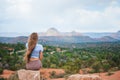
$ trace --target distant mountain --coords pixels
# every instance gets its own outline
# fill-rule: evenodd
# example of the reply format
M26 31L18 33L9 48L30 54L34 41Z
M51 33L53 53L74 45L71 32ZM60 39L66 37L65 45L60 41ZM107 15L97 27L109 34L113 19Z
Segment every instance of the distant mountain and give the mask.
M109 36L115 33L107 32L98 33L92 32L88 32L90 33L83 33L84 35L89 36L93 38L100 38L105 36Z
M120 41L120 31L117 31L119 32L109 35L112 37L116 39L119 39Z
M18 42L22 43L26 43L28 38L29 37L22 36L18 36L20 37L0 37L0 42L5 43L18 43Z
M54 28L49 28L51 29L48 29L46 33L45 32L46 36L60 36L61 35L59 31L58 30Z
M97 38L96 40L104 42L114 42L119 40L114 38L113 38L109 36L103 36L105 37Z
M74 43L78 43L93 42L115 42L120 41L120 31L119 31L115 33L80 33L75 31L69 32L61 32L54 28L52 28L48 29L46 32L42 32L38 33L39 37L39 41L40 43L49 44L55 44L53 43L58 44ZM15 43L19 42L23 43L27 42L28 37L26 36L20 36L16 37L0 37L0 42L9 43Z
M43 44L61 44L65 43L63 44L70 43L80 43L93 42L91 43L96 42L115 42L120 41L120 40L116 39L113 38L109 36L105 36L100 38L92 38L88 36L40 36L38 41ZM22 43L26 43L28 38L29 37L22 36L20 37L0 37L0 42L7 43L18 43L18 42Z
M88 36L92 38L100 38L105 36L109 36L113 38L118 39L120 40L120 30L117 32L100 32L102 33L98 32L100 33L94 32L82 33L74 31L70 32L63 32L59 31L55 28L51 28L49 29L45 32L38 32L38 35L41 36ZM0 32L0 37L13 37L24 36L28 36L32 33L25 32L27 33L12 32Z
M0 32L0 37L12 37L25 36L29 36L30 34L31 33L25 32L20 33L18 32Z
M45 37L47 36L43 36L41 37L40 37L39 41L51 42L64 43L76 43L89 42L95 42L98 41L94 39L89 37L90 36L49 36Z
M104 33L106 32L100 33L92 33L94 32L88 33L83 33L83 35L90 36L92 38L101 38L105 36L110 36L112 38L120 40L120 31L116 32L112 33L114 32L108 32Z
M61 34L64 36L83 36L83 34L75 31L71 31L73 32L68 32Z
M45 32L43 32L39 33L39 36L82 36L82 34L78 32L74 31L70 32L61 32L54 28L51 28L49 29Z

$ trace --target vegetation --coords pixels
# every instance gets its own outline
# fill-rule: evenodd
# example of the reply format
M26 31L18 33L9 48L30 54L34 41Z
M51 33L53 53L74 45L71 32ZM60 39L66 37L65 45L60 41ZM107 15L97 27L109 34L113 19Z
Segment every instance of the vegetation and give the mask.
M17 70L23 68L24 63L23 60L23 56L24 52L16 52L24 49L25 49L24 45L19 43L17 44L10 44L0 43L0 72L1 74L3 69Z
M58 47L46 46L44 52L44 58L42 62L43 62L43 67L50 68L61 68L66 69L64 70L68 73L78 73L80 69L84 69L89 68L92 70L88 72L92 72L90 73L99 72L104 72L112 70L114 70L112 71L120 69L120 43L116 43L116 42L114 43L105 43L105 45L98 43L94 44L94 48L93 46L89 47L81 48L62 48Z
M91 73L98 72L102 72L119 70L120 68L120 43L118 42L111 42L107 43L93 43L93 46L92 43L88 44L88 47L86 42L85 46L86 45L85 47L71 47L76 44L74 44L70 47L69 45L69 48L62 47L44 46L44 57L42 61L44 69L45 68L60 68L65 69L66 72L71 74L72 73L78 73L80 69L85 70L88 68L91 69L87 72ZM25 51L20 52L20 51L25 49L25 45L23 44L17 43L19 44L12 44L0 43L0 72L1 74L3 69L17 70L23 68L25 68L25 64L23 60L23 56L25 52ZM56 77L55 72L51 73L52 77ZM76 46L81 46L81 44L77 44Z
M8 79L0 78L0 80L6 80Z
M63 78L66 74L65 73L63 74L64 73L60 74L56 74L56 73L57 72L54 71L50 72L50 78Z

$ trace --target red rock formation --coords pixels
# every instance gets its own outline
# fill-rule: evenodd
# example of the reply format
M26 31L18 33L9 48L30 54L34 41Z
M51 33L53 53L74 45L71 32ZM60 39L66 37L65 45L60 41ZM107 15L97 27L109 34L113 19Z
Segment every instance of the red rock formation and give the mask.
M97 75L85 75L76 74L69 76L67 80L103 80Z
M0 76L4 78L9 78L10 76L11 75L15 73L14 71L8 70L3 70L3 74Z

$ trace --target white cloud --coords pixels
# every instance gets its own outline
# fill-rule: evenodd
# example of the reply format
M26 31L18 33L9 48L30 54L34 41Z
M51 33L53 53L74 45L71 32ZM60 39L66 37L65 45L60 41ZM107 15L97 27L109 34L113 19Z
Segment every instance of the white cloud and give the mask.
M89 30L96 31L107 31L105 30L111 31L115 31L119 29L120 27L120 7L111 5L107 7L101 11L97 10L94 11L85 9L80 9L82 8L78 9L74 9L68 13L71 14L71 12L77 12L73 14L76 16L76 14L78 18L75 19L77 19L77 23L73 24L76 25L76 24L79 25L79 29L85 29L83 30L87 29L85 30L89 29L88 32ZM67 19L67 20L71 20L72 18L71 19ZM70 21L69 23L71 23ZM72 23L74 23L73 21Z
M120 26L120 10L119 1L117 0L105 0L107 1L101 0L97 0L99 1L94 0L90 1L92 0L86 2L85 0L7 0L3 1L0 1L0 28L1 26L3 31L4 30L9 27L6 26L11 26L24 28L25 27L30 29L28 31L38 30L38 31L47 29L51 27L53 27L57 28L57 26L63 31L71 31L73 30L86 32L87 31L110 31L115 31L119 30ZM23 31L22 28L21 31ZM16 27L15 29L17 29ZM18 31L20 31L19 29ZM7 22L9 23L6 23ZM45 28L42 28L43 27Z
M58 16L54 16L53 20L53 24L62 25L64 23L64 19L62 19L62 18Z
M7 8L5 9L6 11L7 17L10 18L19 18L17 19L22 18L24 19L30 17L30 14L32 10L30 9L32 8L30 0L8 0L7 3L9 4Z

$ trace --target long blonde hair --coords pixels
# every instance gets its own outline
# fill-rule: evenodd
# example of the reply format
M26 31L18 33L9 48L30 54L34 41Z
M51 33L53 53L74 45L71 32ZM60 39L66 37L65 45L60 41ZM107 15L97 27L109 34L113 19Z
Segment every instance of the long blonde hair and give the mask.
M28 39L28 47L25 55L25 59L27 63L29 62L31 55L31 54L37 43L38 39L38 34L34 32L35 33L32 33Z

